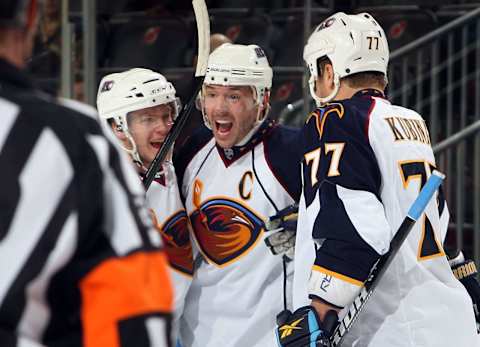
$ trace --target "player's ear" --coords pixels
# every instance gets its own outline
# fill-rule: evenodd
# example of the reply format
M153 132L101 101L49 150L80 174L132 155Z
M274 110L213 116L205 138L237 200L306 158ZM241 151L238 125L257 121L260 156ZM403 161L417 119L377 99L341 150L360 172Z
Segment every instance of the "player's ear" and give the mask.
M264 101L263 103L265 106L270 104L270 90L266 89L264 96Z
M326 81L327 81L333 85L334 83L334 72L332 64L328 63L324 65L324 71L323 71Z
M263 97L262 101L259 106L263 110L268 108L270 101L270 90L266 89L263 95Z

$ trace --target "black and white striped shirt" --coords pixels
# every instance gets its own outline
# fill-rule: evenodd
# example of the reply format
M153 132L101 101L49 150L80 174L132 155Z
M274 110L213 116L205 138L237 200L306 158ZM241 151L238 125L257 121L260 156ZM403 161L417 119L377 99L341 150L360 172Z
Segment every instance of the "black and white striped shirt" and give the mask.
M159 235L152 229L144 204L144 191L126 155L119 150L101 129L93 109L71 101L54 101L34 90L27 77L6 61L0 60L0 347L73 346L151 346L168 346L167 335L171 305L171 292Z

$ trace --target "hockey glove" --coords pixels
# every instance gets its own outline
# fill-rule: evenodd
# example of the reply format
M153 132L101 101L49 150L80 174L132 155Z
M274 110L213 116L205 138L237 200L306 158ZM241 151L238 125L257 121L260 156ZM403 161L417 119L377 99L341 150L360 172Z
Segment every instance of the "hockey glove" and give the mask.
M319 319L316 310L311 306L305 306L298 309L293 313L287 310L280 313L277 317L277 326L276 330L277 342L279 347L307 347L311 346L330 347L330 342L329 337L330 333L338 322L337 314L333 310L328 312L325 319L329 327L325 327Z
M266 244L274 255L284 255L288 261L293 260L294 256L295 243L298 211L298 204L287 206L287 207L281 210L276 215L269 217L265 224L266 231L271 234L264 239Z
M463 284L470 296L472 300L478 328L480 323L480 315L479 311L480 307L480 285L477 279L477 271L476 266L473 260L465 260L462 252L458 252L458 253L454 258L449 260L452 271L457 279Z

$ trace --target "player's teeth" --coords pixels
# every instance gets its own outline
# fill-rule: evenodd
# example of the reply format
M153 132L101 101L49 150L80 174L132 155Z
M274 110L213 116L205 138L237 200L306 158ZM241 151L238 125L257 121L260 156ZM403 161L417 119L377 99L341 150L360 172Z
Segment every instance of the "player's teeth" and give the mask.
M217 129L220 131L229 131L232 127L232 123L230 122L218 122L217 120L216 125Z

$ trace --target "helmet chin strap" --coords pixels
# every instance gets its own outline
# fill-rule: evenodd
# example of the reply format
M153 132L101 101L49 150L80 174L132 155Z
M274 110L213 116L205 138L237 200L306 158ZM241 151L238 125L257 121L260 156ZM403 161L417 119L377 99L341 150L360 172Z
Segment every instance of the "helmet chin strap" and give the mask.
M324 97L320 97L316 94L315 89L315 82L316 78L312 75L309 80L309 85L310 93L312 97L315 101L317 107L322 107L329 102L334 99L337 94L339 90L340 84L340 80L338 74L334 74L334 88L333 90L328 96Z
M131 150L126 147L122 145L122 148L127 152L128 152L135 164L141 168L142 170L146 170L147 169L144 165L142 161L138 152L136 144L133 138L128 130L123 132L129 142L131 146Z
M146 168L144 164L139 155L136 144L133 138L128 129L125 129L123 125L117 123L117 131L121 131L123 133L130 144L131 149L126 146L122 143L120 144L122 149L128 153L132 159L135 164L136 165L143 171L145 171L149 168Z

